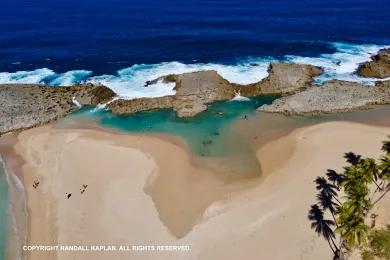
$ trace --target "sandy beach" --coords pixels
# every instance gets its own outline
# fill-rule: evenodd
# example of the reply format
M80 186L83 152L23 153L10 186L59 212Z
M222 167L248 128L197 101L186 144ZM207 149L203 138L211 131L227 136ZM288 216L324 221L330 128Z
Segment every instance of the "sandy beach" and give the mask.
M57 129L47 126L24 131L18 135L13 153L23 159L24 164L16 173L25 184L28 212L28 228L26 245L134 245L153 246L162 245L189 246L191 251L89 251L85 252L59 251L55 252L23 251L28 259L208 259L331 259L331 254L326 241L320 238L311 230L307 215L308 208L315 200L314 178L325 173L328 167L340 171L345 164L342 154L351 151L367 156L379 157L381 143L390 133L390 128L343 122L330 122L298 129L287 135L264 145L256 153L262 168L262 176L255 178L232 178L227 174L214 172L201 160L191 155L183 145L156 137L120 134L91 129ZM375 210L382 212L378 222L390 219L389 215L384 213L390 206L390 199L385 199ZM38 188L33 187L34 181L39 181ZM82 194L83 184L89 185ZM71 192L70 198L65 197Z

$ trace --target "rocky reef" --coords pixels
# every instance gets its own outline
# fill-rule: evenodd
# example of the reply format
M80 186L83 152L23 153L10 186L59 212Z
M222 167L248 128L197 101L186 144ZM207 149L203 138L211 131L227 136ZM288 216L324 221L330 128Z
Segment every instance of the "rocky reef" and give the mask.
M244 96L253 96L265 94L278 94L293 93L310 85L314 77L321 73L322 69L309 65L285 64L272 63L269 68L269 77L255 84L245 85L233 84L222 77L215 71L203 71L166 76L146 83L146 85L154 84L160 80L175 83L176 95L153 98L142 98L129 100L123 99L117 99L106 105L113 113L120 114L131 113L155 109L172 108L180 118L193 116L207 109L207 104L220 100L227 100L232 98L238 93ZM71 112L76 106L95 105L108 102L116 95L112 90L104 86L89 84L76 85L69 87L56 87L34 84L5 84L0 86L0 101L2 105L0 112L0 135L15 130L33 127L65 116Z
M309 88L303 91L290 96L281 97L269 105L264 105L257 109L259 111L265 112L282 113L288 115L305 115L309 114L313 115L317 114L350 111L367 108L368 106L376 104L390 104L390 81L376 82L375 86L369 86L353 82L336 80L332 80L325 83L321 86Z
M270 63L268 70L269 75L264 79L258 83L253 84L245 86L241 86L240 90L244 96L249 89L248 96L263 94L292 94L311 86L314 77L319 75L324 71L319 67L311 65L301 64L279 63ZM254 87L259 90L253 93L249 90Z
M265 105L259 108L258 111L281 113L290 115L315 114L348 111L365 108L373 104L390 104L390 81L377 81L374 87L352 82L333 80L326 82L321 86L313 86L313 79L324 71L320 68L312 65L282 63L270 63L268 70L268 76L257 83L242 85L229 82L213 70L202 71L172 75L167 75L145 83L145 88L160 81L175 84L175 95L154 98L122 99L116 99L106 105L114 114L125 114L157 109L172 108L179 117L191 117L207 109L208 104L217 101L231 99L237 95L248 97L263 95L281 95L282 97L276 100L270 105ZM32 84L5 84L0 86L0 101L2 105L0 112L0 135L14 130L28 128L45 123L67 115L77 106L94 105L111 101L116 94L110 89L104 86L89 84L76 85L69 87L54 87ZM356 72L362 76L383 78L390 76L390 49L381 51L368 62L361 64Z
M1 105L0 116L0 135L15 130L33 127L65 116L71 112L76 102L79 105L95 105L109 101L116 95L111 89L104 86L98 86L90 84L76 85L69 87L52 87L43 85L31 84L6 84L0 86L0 101Z
M317 66L296 64L271 63L268 70L270 76L257 83L246 85L242 85L231 83L222 77L215 71L211 70L165 76L146 83L146 87L155 83L161 80L165 82L175 82L176 95L159 98L147 98L128 100L119 99L110 103L108 107L114 113L119 114L123 114L136 112L160 108L173 108L179 117L191 117L207 109L207 104L220 100L227 100L232 98L238 93L243 96L249 97L266 94L282 94L293 93L310 86L313 79L321 73L322 69Z
M373 56L371 61L366 62L361 64L357 70L357 74L364 77L379 78L385 78L390 77L390 49L384 49L379 51L377 55Z

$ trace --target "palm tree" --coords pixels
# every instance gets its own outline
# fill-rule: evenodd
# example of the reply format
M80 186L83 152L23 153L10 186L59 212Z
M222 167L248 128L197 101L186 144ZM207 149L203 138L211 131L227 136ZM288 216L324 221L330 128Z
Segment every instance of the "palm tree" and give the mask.
M385 155L381 157L379 165L380 172L379 177L380 179L381 177L383 188L386 182L390 181L390 140L387 141L384 141L382 146L381 149L383 151L386 153ZM389 138L390 139L390 136L388 136Z
M316 183L316 188L319 192L323 192L329 196L333 198L340 204L342 203L337 199L337 191L335 190L339 189L335 185L328 182L327 181L324 177L320 177L318 176L315 180L314 182Z
M388 154L390 154L390 140L386 141L384 141L381 149L383 149L381 150ZM387 137L390 139L390 136Z
M373 204L374 205L384 197L390 190L390 151L387 150L390 148L390 141L386 141L388 142L384 142L384 144L382 148L382 150L387 152L387 154L381 157L380 160L379 166L380 172L378 177L382 180L381 185L383 193L380 196Z
M380 195L380 197L375 200L372 205L374 205L382 199L390 190L390 184L389 182L385 188L384 192Z
M372 206L387 194L390 190L390 140L383 142L382 150L387 154L383 155L379 162L371 158L364 158L352 152L346 153L344 156L349 164L341 175L332 169L327 170L327 179L323 177L317 177L314 182L316 183L316 188L319 192L317 198L319 205L316 204L311 206L308 217L311 222L311 227L318 235L322 235L327 241L337 259L343 254L334 242L335 235L331 227L337 225L335 231L340 233L341 247L349 248L358 245L364 244L366 239L369 228L365 223L365 218ZM383 192L379 198L373 203L370 198L370 191L369 187L374 182L378 190ZM346 199L342 204L338 199L338 190L343 189ZM324 211L329 210L332 215L333 220L324 219Z
M332 200L333 197L326 193L322 191L317 195L317 199L323 210L329 210L336 224L337 227L337 224L335 216L336 213L338 208L340 205L336 203Z
M329 169L328 169L326 174L328 178L329 181L336 185L339 190L341 185L341 184L345 178L346 177L342 174L337 173L335 170Z
M367 183L370 179L369 177L367 180L367 176L358 165L352 165L350 166L345 168L344 174L345 178L342 183L342 185L344 189L347 194L360 193L368 193L368 190Z
M373 183L377 186L377 190L382 190L382 188L378 185L377 181L379 177L380 173L380 170L374 159L370 158L364 158L366 159L361 159L358 165L362 171L363 175L364 173L365 181L368 183Z
M371 200L366 197L368 197L368 193L364 192L356 192L347 195L347 201L343 204L350 213L364 217L372 206L371 204Z
M343 205L340 211L339 221L339 225L336 229L336 232L339 232L342 240L347 242L350 247L352 247L356 244L361 245L365 243L367 231L368 231L368 226L364 222L364 215L362 216L358 214L354 214L354 212L347 206Z
M346 161L352 165L355 165L360 161L361 157L360 155L356 155L356 154L352 152L349 152L344 154L344 158L346 158Z
M389 155L383 156L380 158L380 162L379 166L380 170L380 175L379 177L384 180L389 181L390 181L390 153Z
M311 228L316 230L315 231L318 235L319 236L321 235L327 240L330 247L335 256L339 256L339 249L335 243L334 241L335 235L331 227L335 224L334 221L330 220L324 219L324 214L323 212L318 205L314 204L315 205L311 205L311 207L309 211L308 218L311 222Z

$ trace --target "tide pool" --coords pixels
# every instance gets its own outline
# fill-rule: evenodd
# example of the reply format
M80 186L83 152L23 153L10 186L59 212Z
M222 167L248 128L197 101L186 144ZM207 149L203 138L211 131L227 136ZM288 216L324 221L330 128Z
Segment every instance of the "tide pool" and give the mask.
M231 126L234 121L239 120L244 120L256 112L256 108L264 104L270 104L277 96L265 96L249 99L246 101L219 101L209 105L209 109L194 117L188 118L178 118L172 109L167 109L157 110L126 115L116 115L107 110L85 109L73 114L73 118L83 116L90 118L94 118L100 125L132 133L160 133L181 137L188 146L193 154L203 157L223 160L222 168L240 172L258 170L258 162L249 145L247 139L241 138L231 131Z
M255 112L256 108L264 104L270 104L277 97L273 96L253 98L246 101L223 101L215 102L209 106L208 110L201 113L194 117L188 118L178 118L172 109L165 109L138 113L126 115L117 115L105 110L98 111L88 110L81 111L79 114L95 117L101 125L118 129L130 132L145 133L165 133L182 137L187 143L193 152L202 156L222 156L226 155L228 142L224 139L228 131L228 127L234 120L239 119L245 120L245 116L249 116ZM236 145L239 140L230 140Z

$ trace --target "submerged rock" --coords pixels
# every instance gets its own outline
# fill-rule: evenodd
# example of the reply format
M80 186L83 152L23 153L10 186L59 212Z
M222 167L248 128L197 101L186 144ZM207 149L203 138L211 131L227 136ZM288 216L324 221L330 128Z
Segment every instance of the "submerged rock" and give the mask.
M352 111L366 108L370 105L377 104L390 104L390 81L378 82L373 86L369 86L353 82L335 80L331 80L321 86L308 88L308 89L290 96L286 96L278 99L269 105L264 105L257 109L259 111L266 112L281 113L289 115L318 114L325 113Z
M91 84L76 85L69 87L53 87L44 85L30 84L5 84L0 86L0 101L1 105L0 116L0 135L15 130L29 128L35 126L66 116L72 109L74 103L82 105L96 105L100 103L106 102L113 98L115 94L112 90L104 86L98 86Z
M390 49L384 49L379 51L377 55L373 56L371 61L370 61L363 63L358 67L357 74L364 77L379 78L383 78L390 77Z
M271 63L268 70L269 76L265 79L257 83L247 85L243 85L231 83L218 74L217 72L212 70L174 75L169 75L147 82L146 86L154 84L162 80L165 82L173 82L177 85L175 86L176 94L170 97L142 99L124 100L119 99L109 104L108 107L113 112L119 114L130 113L159 108L173 108L179 117L191 117L207 109L207 104L215 101L232 99L238 93L243 96L250 97L265 94L280 94L293 93L309 86L315 76L317 76L323 71L319 68L311 65L291 64Z

